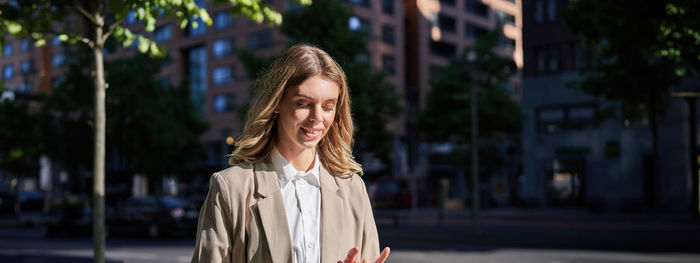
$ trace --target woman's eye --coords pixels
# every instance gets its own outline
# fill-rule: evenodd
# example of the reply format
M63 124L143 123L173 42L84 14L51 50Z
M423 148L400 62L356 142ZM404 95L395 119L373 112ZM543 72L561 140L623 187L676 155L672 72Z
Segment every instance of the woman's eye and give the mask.
M296 103L297 107L304 108L309 106L309 104L307 103L297 103L297 105Z
M328 111L332 111L336 108L332 107L323 107L323 110Z

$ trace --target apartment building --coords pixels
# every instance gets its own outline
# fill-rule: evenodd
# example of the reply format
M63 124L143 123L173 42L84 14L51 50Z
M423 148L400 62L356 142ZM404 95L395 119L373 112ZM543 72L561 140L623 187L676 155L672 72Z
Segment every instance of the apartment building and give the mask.
M227 166L226 154L230 153L232 139L239 135L242 127L238 111L239 107L248 102L250 93L249 88L254 80L249 78L237 56L236 50L246 47L262 57L269 57L279 54L289 41L277 28L264 24L257 24L248 18L230 16L231 5L215 5L208 1L195 1L199 5L206 8L213 20L213 26L202 26L181 30L174 19L159 19L154 32L147 33L131 12L124 22L135 34L147 34L168 52L173 61L164 66L158 78L176 85L184 80L189 82L191 90L191 99L212 126L201 138L206 147L206 157L198 166L215 169ZM405 88L405 52L403 0L342 0L356 13L348 20L348 27L352 30L367 31L367 53L358 59L365 61L375 70L384 71L395 92L402 98ZM60 41L55 37L43 47L34 47L31 38L15 39L10 37L5 44L0 62L3 72L2 76L7 96L21 96L50 91L52 84L61 79L61 66L65 64L66 56ZM132 47L122 48L106 55L106 60L131 56L137 51L135 42ZM304 8L285 0L274 0L269 2L276 10L283 12L291 8ZM400 118L387 125L399 137L405 132ZM80 28L81 22L79 17L71 17L63 23L67 26Z
M593 210L637 211L646 206L659 205L671 209L686 208L690 201L688 168L686 164L687 156L687 110L681 100L671 100L659 126L661 178L654 178L650 171L652 144L649 122L626 119L620 113L620 107L618 103L594 97L568 87L568 83L577 79L577 71L588 66L590 62L589 54L580 42L580 38L567 30L558 12L565 7L568 1L562 0L523 0L523 46L524 54L522 110L525 117L522 131L523 171L519 187L522 197L532 205L552 207L587 207ZM612 109L614 113L610 118L599 118Z

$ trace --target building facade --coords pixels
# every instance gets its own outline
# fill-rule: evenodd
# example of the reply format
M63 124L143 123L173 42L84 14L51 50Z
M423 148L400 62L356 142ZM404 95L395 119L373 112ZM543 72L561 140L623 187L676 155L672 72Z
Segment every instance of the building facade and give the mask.
M688 160L687 110L682 100L672 100L659 126L660 162L660 177L656 179L650 171L652 148L651 131L647 120L637 121L623 118L618 103L590 96L568 87L568 83L577 79L577 71L590 65L589 53L582 47L579 37L568 32L559 16L559 10L565 7L567 1L553 0L524 0L523 5L523 45L524 55L522 107L525 118L522 132L523 172L519 186L521 195L530 205L553 207L587 207L594 210L637 211L649 206L659 206L671 209L681 209L689 206L690 198Z

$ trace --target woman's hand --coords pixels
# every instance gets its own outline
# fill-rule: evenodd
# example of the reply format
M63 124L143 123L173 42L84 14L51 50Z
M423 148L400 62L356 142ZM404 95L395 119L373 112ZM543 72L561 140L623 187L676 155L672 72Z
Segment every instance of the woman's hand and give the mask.
M350 249L346 257L343 261L338 261L338 263L368 263L368 259L355 260L356 255L358 254L359 250L357 247L353 247L355 248ZM385 261L388 257L390 253L390 249L389 247L385 247L381 254L374 262L375 263L384 263Z

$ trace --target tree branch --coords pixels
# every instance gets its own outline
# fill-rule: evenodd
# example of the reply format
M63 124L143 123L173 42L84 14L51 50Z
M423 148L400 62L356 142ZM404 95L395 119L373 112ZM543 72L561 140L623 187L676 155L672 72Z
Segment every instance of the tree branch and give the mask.
M98 24L95 18L88 13L84 8L77 4L73 6L82 16L89 20L94 24L96 25ZM103 25L98 25L101 26Z
M109 26L106 32L105 32L101 41L102 42L104 43L107 39L119 25L123 20L124 19L121 19L117 20Z

